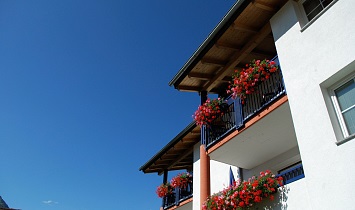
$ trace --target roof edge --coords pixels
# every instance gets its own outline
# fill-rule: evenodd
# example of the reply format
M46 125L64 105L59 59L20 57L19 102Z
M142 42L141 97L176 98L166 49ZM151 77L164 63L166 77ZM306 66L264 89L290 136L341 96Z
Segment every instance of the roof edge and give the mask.
M158 152L148 161L138 169L143 172L146 173L145 170L157 160L161 156L169 149L175 145L181 138L182 137L193 130L196 126L196 125L195 121L193 121L183 130L166 145Z
M248 4L243 3L247 3L251 0L238 0L231 8L222 19L198 48L189 59L178 72L169 83L169 87L170 86L174 85L175 89L179 89L177 87L178 83L180 83L184 76L189 73L192 64L198 62L199 59L206 53L208 49L212 47L211 44L213 45L214 43L222 34L228 27L231 23L231 19L234 22L233 17L238 16L244 9Z

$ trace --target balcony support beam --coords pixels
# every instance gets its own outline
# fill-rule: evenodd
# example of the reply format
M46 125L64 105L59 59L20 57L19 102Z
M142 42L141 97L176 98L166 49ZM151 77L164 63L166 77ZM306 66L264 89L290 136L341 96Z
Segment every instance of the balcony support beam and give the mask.
M203 204L210 195L210 158L207 154L205 147L205 145L200 145L200 207L201 209Z

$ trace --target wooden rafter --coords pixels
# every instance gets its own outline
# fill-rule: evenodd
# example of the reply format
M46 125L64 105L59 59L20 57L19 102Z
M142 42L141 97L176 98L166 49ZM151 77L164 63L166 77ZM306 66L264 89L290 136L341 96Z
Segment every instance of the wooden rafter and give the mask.
M255 34L259 32L258 31L257 29L250 26L244 25L239 23L237 24L233 23L232 28L239 31L247 32Z
M265 3L257 2L259 1L255 0L253 3L254 6L260 9L270 12L276 12L277 10L278 9L273 6Z
M234 45L232 44L226 43L219 41L214 45L218 48L221 49L225 49L229 50L238 51L243 47L241 46Z
M200 87L192 86L182 85L180 85L176 88L183 91L199 92L201 91L201 88Z
M175 161L171 163L167 169L169 170L179 163L179 162L185 158L189 155L192 154L193 150L193 148L190 148L192 149L186 151L178 157Z
M224 49L231 50L237 52L235 51L240 51L242 48L243 47L231 44L220 42L218 42L215 46L220 49ZM275 56L274 53L264 51L256 50L254 48L254 50L250 52L250 54L261 57L270 57Z
M191 137L186 137L181 140L183 142L193 143L193 144L199 141L200 139L201 138Z
M213 75L204 73L190 72L188 75L189 78L194 78L202 80L209 80L213 78Z
M207 90L208 92L213 89L222 78L225 77L228 72L227 70L234 68L237 65L251 52L255 49L255 47L259 45L265 38L265 37L271 33L271 27L269 23L267 23L267 24L263 26L261 30L250 39L243 47L240 51L235 52L231 58L231 59L224 68L215 75L215 77L204 85L203 90Z
M211 65L219 67L223 67L227 64L225 63L227 62L223 61L209 58L203 58L202 60L201 58L201 63L205 65Z

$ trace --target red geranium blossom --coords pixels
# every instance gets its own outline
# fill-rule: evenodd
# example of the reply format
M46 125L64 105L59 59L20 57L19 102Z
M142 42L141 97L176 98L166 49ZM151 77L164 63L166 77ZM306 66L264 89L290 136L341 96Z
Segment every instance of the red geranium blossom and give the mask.
M203 206L203 210L220 210L218 209L224 210L247 209L252 206L256 203L260 203L263 199L269 197L272 201L274 198L273 193L275 192L278 186L282 186L282 177L277 177L268 170L264 172L260 172L260 176L258 177L253 176L253 177L246 181L240 182L241 181L236 182L231 186L225 189L220 192L215 194L208 198Z
M161 198L170 194L171 194L173 189L171 185L169 184L171 183L165 183L167 184L162 184L159 186L157 188L156 192L158 196L159 197Z
M231 83L228 88L227 93L231 93L233 98L239 97L242 101L243 104L247 95L255 92L255 87L260 83L265 80L269 79L270 75L278 70L278 68L275 62L264 59L265 60L254 60L248 65L247 63L246 68L239 70L235 70L235 72L232 76L233 79Z
M222 98L218 98L213 100L209 99L208 98L204 104L199 106L197 110L195 112L193 116L193 117L196 122L196 124L202 127L202 125L207 125L212 122L212 121L218 117L218 115L222 115L224 114L222 108L221 110L221 105L225 102Z
M190 173L186 172L185 173L181 173L176 176L172 178L171 182L170 182L173 187L186 188L188 184L188 183L192 183L192 175Z

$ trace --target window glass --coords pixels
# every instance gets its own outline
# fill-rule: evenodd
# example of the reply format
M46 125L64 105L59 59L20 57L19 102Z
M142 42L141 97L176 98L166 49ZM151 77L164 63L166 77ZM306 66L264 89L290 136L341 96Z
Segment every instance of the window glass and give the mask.
M340 111L344 119L349 135L351 135L355 133L355 86L354 79L353 79L343 85L339 88L334 91L340 108Z
M311 20L318 14L334 0L307 0L305 1L304 1L302 5L303 5L306 15L309 21Z

